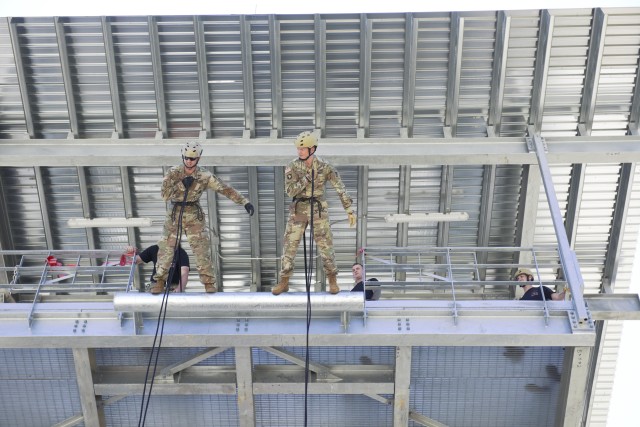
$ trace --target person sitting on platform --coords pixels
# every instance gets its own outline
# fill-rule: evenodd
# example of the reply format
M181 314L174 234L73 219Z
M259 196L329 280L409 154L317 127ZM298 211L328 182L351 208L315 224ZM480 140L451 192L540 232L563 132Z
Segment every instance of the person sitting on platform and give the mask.
M170 282L173 292L184 292L187 285L190 268L189 258L185 250L179 244L178 249L178 259ZM152 262L153 264L153 270L151 276L151 285L154 290L155 288L154 276L156 273L156 265L158 257L159 246L156 244L148 247L141 252L136 254L135 260L136 264ZM130 245L127 249L127 253L133 253L137 250Z
M565 291L558 293L545 286L534 287L530 282L535 281L532 273L529 269L521 268L516 271L514 276L514 280L520 282L527 282L519 286L524 290L524 294L519 300L543 300L543 292L544 294L544 300L553 300L555 301L564 300L565 296Z
M363 268L361 264L356 262L352 267L352 272L354 280L356 284L354 288L350 292L365 292L365 298L367 301L376 300L380 299L381 290L379 286L369 286L366 292L364 288L363 273ZM379 281L375 278L371 278L366 281Z

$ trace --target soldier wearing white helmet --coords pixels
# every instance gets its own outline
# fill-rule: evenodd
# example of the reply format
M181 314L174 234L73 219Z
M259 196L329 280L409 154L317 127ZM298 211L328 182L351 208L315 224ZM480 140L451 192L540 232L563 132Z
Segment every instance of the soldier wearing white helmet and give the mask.
M524 290L524 294L519 300L543 300L543 293L544 295L544 300L564 300L566 291L558 293L545 286L540 286L534 287L532 283L535 280L531 270L524 268L519 268L514 275L514 280L520 282L525 282L519 286Z
M282 264L279 283L272 289L272 293L276 295L289 290L289 279L293 273L295 256L301 239L313 216L313 237L318 247L323 262L323 266L329 282L329 292L333 294L338 293L337 277L338 270L336 264L329 218L328 205L325 199L325 185L328 181L335 189L348 216L350 227L356 226L356 216L352 209L352 201L336 169L328 163L315 156L318 144L317 136L310 132L303 132L293 141L298 153L298 158L289 163L285 170L285 191L292 199L289 209L289 216L285 232L283 247Z
M199 199L204 191L211 189L223 195L239 205L243 205L249 215L253 215L254 211L253 205L235 189L225 183L214 175L198 166L203 149L197 141L188 141L181 150L183 164L172 168L164 177L160 193L165 201L171 202L172 208L168 211L165 219L163 236L159 242L158 263L155 277L156 285L151 289L152 293L157 294L165 291L165 286L169 268L177 246L177 240L181 238L182 231L186 235L196 260L196 265L201 281L204 285L206 292L211 293L216 292L215 275L211 258L210 239L207 229L203 211L199 203Z

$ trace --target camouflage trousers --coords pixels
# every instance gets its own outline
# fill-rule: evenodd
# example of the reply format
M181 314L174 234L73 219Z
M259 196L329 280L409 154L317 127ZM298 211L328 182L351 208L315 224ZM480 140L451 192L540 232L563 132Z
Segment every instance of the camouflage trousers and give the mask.
M300 241L310 223L309 207L310 203L306 201L292 202L289 208L289 216L284 236L282 262L280 277L291 277L293 273L295 262L295 258ZM333 241L328 211L328 205L326 201L322 201L314 204L313 231L313 237L323 262L324 270L327 276L336 275L338 271L335 261L335 252L333 248Z
M185 206L182 221L182 228L183 232L186 236L195 258L196 263L196 267L200 277L200 281L204 284L210 283L215 285L216 280L211 255L211 248L209 232L205 226L205 222L201 215L200 208L198 205ZM179 205L176 210L175 221L172 217L172 210L169 210L165 219L163 235L161 239L158 243L159 248L156 269L155 280L162 279L166 281L176 245L180 207Z

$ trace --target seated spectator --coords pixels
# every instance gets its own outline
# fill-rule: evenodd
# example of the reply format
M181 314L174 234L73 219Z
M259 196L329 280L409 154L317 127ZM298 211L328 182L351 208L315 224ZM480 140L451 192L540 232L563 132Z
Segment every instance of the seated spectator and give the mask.
M529 269L521 268L516 271L514 276L514 280L520 282L527 282L519 286L524 290L524 294L519 300L543 300L543 292L544 294L544 300L552 300L556 301L565 299L565 291L558 293L545 286L534 287L530 282L535 281L532 273Z
M363 275L363 269L361 263L354 263L352 267L352 272L354 280L356 283L355 287L350 292L365 292L365 299L369 301L370 300L379 300L381 293L381 289L377 286L373 286L374 289L370 286L365 290L364 286ZM371 278L366 281L379 281L375 278Z
M174 292L184 292L188 281L188 277L190 269L189 259L186 252L179 244L178 249L179 255L177 261L171 280L168 281ZM156 272L156 265L158 256L159 246L156 244L149 247L137 254L135 260L136 264L152 262L153 264L153 270L151 276L151 280L152 286L150 290L151 293L156 294L162 293L164 289L156 283L153 279ZM127 248L127 252L132 253L136 250L131 246Z

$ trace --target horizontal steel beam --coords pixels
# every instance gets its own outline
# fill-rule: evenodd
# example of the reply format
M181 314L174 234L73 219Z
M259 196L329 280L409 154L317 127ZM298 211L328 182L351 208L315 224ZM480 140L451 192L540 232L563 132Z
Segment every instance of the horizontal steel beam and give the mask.
M600 294L590 295L586 294L584 299L594 320L640 320L640 295L636 294Z
M425 138L336 138L324 139L320 142L318 154L336 165L399 165L526 164L533 164L537 162L535 153L529 152L525 138L491 138L461 138L447 139ZM159 166L178 163L180 148L186 140L168 139L95 139L73 140L13 139L0 141L0 166ZM546 138L547 158L549 163L615 163L640 161L640 136L604 137L585 136ZM225 165L248 166L283 166L295 157L295 150L290 139L259 139L221 138L199 140L204 148L201 165L212 166Z
M555 301L547 302L549 316L545 319L542 301L457 301L454 320L453 302L449 301L394 301L381 300L366 303L366 315L351 315L346 329L340 316L313 317L309 330L312 346L417 346L432 345L457 346L593 346L596 334L588 331L574 332L570 316L572 311L571 302ZM157 326L157 314L142 314L142 329L137 331L132 316L126 313L121 320L110 304L102 303L95 310L91 303L76 303L72 311L72 304L42 303L36 305L33 326L29 328L27 304L0 304L0 347L14 348L137 347L151 347ZM217 317L202 313L182 316L168 315L163 330L163 347L305 346L307 332L305 316L292 316L283 308L279 317L240 315L236 317Z

